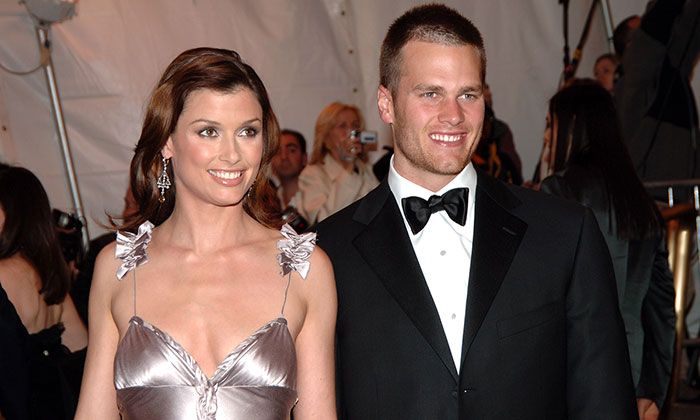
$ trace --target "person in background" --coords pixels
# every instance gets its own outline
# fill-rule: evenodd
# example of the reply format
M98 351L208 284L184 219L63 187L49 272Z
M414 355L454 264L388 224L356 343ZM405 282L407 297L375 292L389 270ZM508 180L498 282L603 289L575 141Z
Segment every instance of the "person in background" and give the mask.
M615 100L624 141L637 174L643 182L690 179L700 177L700 143L697 105L690 81L700 53L700 0L660 0L649 2L644 16L625 19L616 29L614 36L616 52L621 58L620 76L615 86ZM675 202L690 202L693 198L692 188L675 188ZM667 189L662 187L650 190L652 197L661 200L667 200Z
M510 178L511 182L517 185L522 184L522 163L515 146L513 134L507 123L496 117L494 109L494 104L492 92L488 83L486 82L484 92L485 105L489 114L493 117L492 120L485 119L485 123L491 123L490 132L488 138L496 144L498 150L501 154L505 155L512 165L512 169L513 174Z
M307 163L306 140L300 132L288 129L281 130L279 148L272 160L271 165L273 182L277 187L277 195L279 199L282 217L284 221L294 227L297 232L301 233L309 227L308 223L298 212L299 203L301 194L299 190L299 176Z
M496 117L493 108L493 102L492 93L489 85L485 84L484 92L485 110L482 137L478 144L477 149L473 155L472 160L477 168L484 170L492 176L500 180L520 186L523 182L521 160L515 148L512 132L506 123Z
M316 122L313 150L309 164L301 173L299 178L300 202L300 213L313 225L362 197L379 184L372 171L359 157L362 147L357 138L352 136L352 132L365 129L360 109L352 105L334 102L321 111Z
M140 136L131 165L130 186L140 211L122 221L116 242L105 247L97 259L89 301L90 343L76 419L147 419L151 420L230 419L288 420L293 409L295 420L335 419L333 337L337 301L332 270L324 252L314 247L314 234L298 235L286 225L279 231L279 221L260 198L274 195L268 182L270 162L277 149L279 130L265 87L254 70L233 51L214 48L196 48L183 52L169 64L151 95Z
M623 143L612 97L596 81L588 79L575 82L551 97L548 116L550 136L554 139L553 168L555 174L542 181L541 190L581 203L592 209L605 238L613 262L620 311L624 321L639 415L641 420L654 420L658 418L668 388L672 365L675 333L674 284L669 268L662 222L655 205L638 178Z
M78 398L87 342L87 332L68 293L71 286L70 271L61 252L53 222L48 197L37 177L25 168L0 165L0 418L11 420L73 419Z
M606 53L598 57L595 62L593 71L595 80L597 80L609 93L613 93L615 81L617 77L617 69L619 61L616 55L610 53Z

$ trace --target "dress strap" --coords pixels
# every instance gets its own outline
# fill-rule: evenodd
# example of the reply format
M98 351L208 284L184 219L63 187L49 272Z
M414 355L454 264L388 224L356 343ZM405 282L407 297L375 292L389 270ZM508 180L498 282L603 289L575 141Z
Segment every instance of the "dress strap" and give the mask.
M281 310L283 316L291 281L291 275L292 271L298 272L302 279L306 279L310 268L310 257L315 247L316 233L311 232L307 233L299 234L288 224L284 224L281 229L280 232L284 238L277 241L277 247L280 252L277 257L278 263L281 267L282 275L287 275L287 283L285 288L284 299Z
M154 226L150 221L145 221L139 227L137 233L126 232L117 231L116 238L116 246L115 257L123 261L118 268L116 274L118 280L122 280L129 271L133 271L133 307L134 315L136 315L136 272L135 268L149 261L146 251L152 237L152 231Z

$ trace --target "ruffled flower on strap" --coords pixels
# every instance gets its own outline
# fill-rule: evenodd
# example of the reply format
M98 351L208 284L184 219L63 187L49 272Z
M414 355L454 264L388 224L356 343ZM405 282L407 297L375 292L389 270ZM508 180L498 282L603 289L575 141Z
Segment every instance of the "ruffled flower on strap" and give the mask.
M309 258L315 246L316 237L316 233L309 232L309 233L298 234L290 225L286 224L281 227L281 233L285 239L280 239L277 243L277 247L280 252L277 257L279 265L281 266L283 275L287 275L292 271L297 271L304 280L307 276L310 268Z
M116 246L116 258L124 261L117 270L116 277L120 280L131 270L147 262L148 260L146 250L151 239L152 231L154 226L150 221L145 221L140 225L136 234L128 232L117 231Z

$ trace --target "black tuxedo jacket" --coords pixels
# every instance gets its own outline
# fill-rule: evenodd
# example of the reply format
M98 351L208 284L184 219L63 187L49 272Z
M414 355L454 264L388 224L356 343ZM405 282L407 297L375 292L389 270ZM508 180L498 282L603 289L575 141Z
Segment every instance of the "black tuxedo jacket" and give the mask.
M591 212L578 205L548 195L506 185L479 172L476 192L474 236L463 339L461 369L457 372L437 312L419 266L398 207L386 181L362 199L318 225L318 243L332 258L339 300L337 330L337 370L339 417L356 420L387 419L538 419L637 419L623 325L618 310L614 275L607 248Z

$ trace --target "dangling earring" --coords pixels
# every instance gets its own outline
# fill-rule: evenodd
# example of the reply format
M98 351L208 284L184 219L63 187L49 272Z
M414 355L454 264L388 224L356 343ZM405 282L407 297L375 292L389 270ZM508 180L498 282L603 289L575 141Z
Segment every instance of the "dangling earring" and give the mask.
M157 181L157 186L160 191L159 203L165 203L165 191L171 187L171 182L168 175L167 171L167 167L169 159L162 157L163 168L162 172Z

